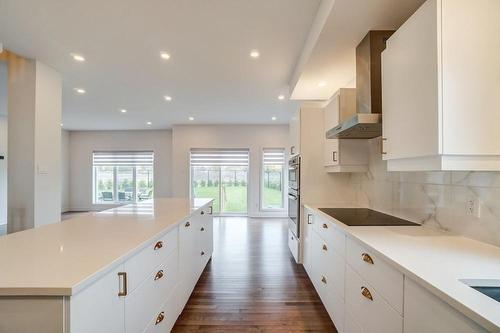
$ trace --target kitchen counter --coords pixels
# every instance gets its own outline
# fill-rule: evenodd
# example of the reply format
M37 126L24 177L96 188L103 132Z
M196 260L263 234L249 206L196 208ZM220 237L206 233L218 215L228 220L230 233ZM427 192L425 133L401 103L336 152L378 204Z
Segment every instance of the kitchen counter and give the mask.
M479 324L491 331L500 332L500 303L482 294L468 286L459 280L466 279L487 279L500 280L500 248L471 239L420 226L348 226L322 212L318 209L326 206L303 205L332 222L342 230L350 237L363 243L377 254L383 257L397 269L420 284L442 300Z
M178 224L193 212L210 203L211 199L164 198L120 207L97 213L86 214L61 222L0 237L0 296L19 295L69 296L81 290L111 269L125 260L137 249L151 241L158 233L165 232Z

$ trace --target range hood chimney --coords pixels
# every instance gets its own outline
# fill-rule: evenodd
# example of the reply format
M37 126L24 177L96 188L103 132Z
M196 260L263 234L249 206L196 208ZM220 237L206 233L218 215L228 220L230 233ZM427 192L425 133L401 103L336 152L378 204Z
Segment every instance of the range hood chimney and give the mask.
M382 135L382 98L381 75L381 52L385 49L387 39L395 32L392 30L374 30L367 33L356 49L356 92L357 114L347 119L340 119L339 125L327 131L326 136L329 139L337 138L340 139L371 139Z

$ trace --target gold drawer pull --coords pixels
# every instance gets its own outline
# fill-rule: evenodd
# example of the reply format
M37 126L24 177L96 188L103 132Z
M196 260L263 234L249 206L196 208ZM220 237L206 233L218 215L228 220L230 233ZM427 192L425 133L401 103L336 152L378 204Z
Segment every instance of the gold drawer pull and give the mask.
M363 253L362 256L362 260L368 263L373 265L374 263L374 262L370 255L366 253Z
M322 276L321 278L321 282L324 282L322 283L327 284L327 280L325 276Z
M189 227L191 225L189 221L185 223L185 227Z
M205 255L205 252L203 251L201 251L201 256Z
M204 227L201 227L200 231L201 229L201 231L205 231Z
M325 223L323 223L322 226L324 229L328 229L328 225Z
M325 251L329 250L328 249L326 245L327 244L323 244L322 249Z
M155 250L157 250L162 248L163 246L163 242L161 241L159 241L155 244L154 249Z
M164 272L163 270L159 270L156 274L154 278L155 281L160 279L164 276Z
M163 321L164 317L164 311L163 311L159 313L156 319L155 324L156 325L157 325Z
M363 286L362 288L361 286L361 293L363 296L371 301L373 301L373 298L371 293L367 288Z
M125 272L118 272L119 284L119 289L118 296L123 297L123 296L127 296L128 292L127 287L127 273Z

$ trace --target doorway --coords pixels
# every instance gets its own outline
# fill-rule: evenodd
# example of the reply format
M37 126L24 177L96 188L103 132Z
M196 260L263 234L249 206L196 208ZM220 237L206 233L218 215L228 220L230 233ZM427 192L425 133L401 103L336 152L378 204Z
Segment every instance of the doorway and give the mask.
M191 177L190 186L191 197L196 198L210 198L214 199L213 212L217 215L247 215L248 211L248 191L249 153L248 149L192 149L190 159L190 169Z

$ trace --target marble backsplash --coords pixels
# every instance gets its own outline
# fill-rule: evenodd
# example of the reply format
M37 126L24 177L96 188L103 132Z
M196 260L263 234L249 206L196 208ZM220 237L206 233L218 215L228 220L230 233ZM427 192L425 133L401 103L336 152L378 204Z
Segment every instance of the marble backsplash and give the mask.
M356 188L357 204L364 206L416 222L495 245L500 247L500 172L467 172L447 171L425 172L388 172L380 153L380 138L369 140L370 150L370 170L366 173L354 173L350 175L350 183L352 187ZM480 218L467 214L466 202L472 199L479 203Z

